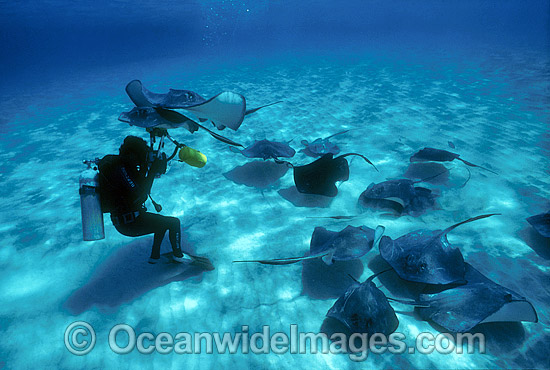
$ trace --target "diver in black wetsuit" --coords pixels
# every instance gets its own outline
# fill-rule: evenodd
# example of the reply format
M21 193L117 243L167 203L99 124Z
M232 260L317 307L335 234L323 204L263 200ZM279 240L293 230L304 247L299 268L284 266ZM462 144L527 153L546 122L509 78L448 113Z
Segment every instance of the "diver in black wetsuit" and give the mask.
M165 157L157 157L150 163L148 159L152 151L144 140L135 136L127 136L119 149L119 155L108 155L101 159L98 164L100 174L99 178L102 208L104 212L110 212L113 224L120 233L127 236L135 237L154 233L154 240L149 263L156 263L160 258L160 246L167 229L169 233L169 238L173 251L173 259L178 262L191 262L195 260L194 256L185 255L181 249L181 237L180 222L178 218L160 215L148 212L144 204L150 192L155 176L166 173L167 161Z

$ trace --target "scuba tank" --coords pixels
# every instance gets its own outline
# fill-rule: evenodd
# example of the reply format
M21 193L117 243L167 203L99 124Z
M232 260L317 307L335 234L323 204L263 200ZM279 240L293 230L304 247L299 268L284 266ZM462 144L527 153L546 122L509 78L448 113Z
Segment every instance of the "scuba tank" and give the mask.
M207 161L207 157L199 151L194 149L187 146L183 146L179 151L179 155L180 160L194 167L200 168L204 167Z
M88 165L88 168L81 173L79 181L79 190L81 207L83 238L84 241L91 241L105 239L103 213L101 207L99 188L99 172L95 161L84 161L84 163Z

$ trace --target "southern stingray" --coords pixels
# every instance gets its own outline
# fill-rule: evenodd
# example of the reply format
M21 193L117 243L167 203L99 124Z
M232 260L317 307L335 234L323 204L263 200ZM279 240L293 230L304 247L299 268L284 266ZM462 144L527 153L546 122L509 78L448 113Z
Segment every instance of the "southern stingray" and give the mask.
M230 171L223 173L224 177L238 184L254 187L261 189L267 188L285 175L288 170L287 165L275 163L271 161L253 161L241 166L236 167Z
M301 144L305 146L306 148L299 150L308 156L315 157L319 157L328 153L336 155L340 152L340 148L336 145L330 142L329 139L335 136L343 134L348 132L350 130L346 130L329 136L325 138L318 138L310 143L306 140L302 140Z
M232 151L236 151L249 158L260 158L266 160L271 158L273 159L277 159L280 157L290 158L295 155L296 151L287 144L289 143L270 141L264 139L262 140L257 140L251 145L242 150L232 147L231 148Z
M192 133L196 131L200 128L205 130L216 139L231 145L243 147L242 145L231 140L210 130L194 120L178 112L163 108L145 107L134 107L131 111L121 113L117 119L130 125L145 128L148 130L157 129L171 129L183 127Z
M432 284L446 284L464 282L465 267L463 256L459 249L452 246L447 239L447 233L459 226L473 221L486 218L498 214L485 214L462 221L443 230L433 230L422 229L411 232L394 240L387 236L381 238L379 246L380 254L385 261L390 264L402 279L409 281Z
M466 262L464 278L468 283L458 286L444 287L443 290L428 286L420 296L421 306L416 308L420 316L425 320L431 320L448 330L455 332L468 332L478 324L490 322L507 322L520 321L537 322L538 318L535 310L531 303L517 293L502 286L490 280Z
M277 161L280 163L285 163L294 169L294 181L297 189L300 193L321 195L331 197L336 197L338 190L335 183L338 181L347 181L349 178L349 165L345 157L352 155L359 156L374 167L378 171L373 163L363 155L355 153L348 153L335 158L332 153L327 153L320 158L309 164L301 166L295 166L289 162L281 161Z
M240 94L226 91L216 95L210 99L206 99L195 92L188 90L180 90L170 89L168 93L162 94L154 93L145 88L140 80L132 80L126 87L127 94L137 107L149 107L175 109L184 109L194 113L200 121L210 120L219 130L228 127L234 130L238 129L244 119L245 115L253 113L262 108L277 103L273 103L252 109L246 111L246 99Z
M322 227L316 227L311 237L309 254L303 257L294 257L264 260L257 260L235 261L233 262L257 262L262 264L277 265L284 265L291 264L310 259L321 258L325 264L330 265L335 261L344 261L355 260L360 258L377 245L381 238L385 229L380 225L374 230L364 226L356 227L350 225L338 232L330 231Z
M546 238L550 238L550 212L540 214L527 218L527 220L538 233Z
M434 207L435 203L435 197L431 190L423 187L415 187L414 185L420 181L413 181L406 179L399 179L385 181L379 184L371 183L363 193L359 196L358 205L365 208L384 209L391 209L396 215L409 214L416 216L421 214L428 209Z
M337 320L344 324L352 333L366 333L370 335L377 333L388 335L392 333L397 329L399 322L394 310L389 303L388 300L382 291L376 287L372 280L381 273L370 276L364 283L353 282L346 291L334 304L327 313L326 316Z
M453 153L445 150L426 147L411 156L410 158L410 162L422 162L429 161L442 162L453 161L454 159L458 159L468 166L480 168L498 175L496 172L484 167L469 162L462 159L459 154Z

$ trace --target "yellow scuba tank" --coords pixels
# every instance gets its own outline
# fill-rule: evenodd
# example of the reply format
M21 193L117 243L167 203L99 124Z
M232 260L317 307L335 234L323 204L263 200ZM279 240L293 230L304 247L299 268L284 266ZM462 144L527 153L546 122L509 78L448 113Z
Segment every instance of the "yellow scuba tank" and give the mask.
M84 163L88 165L88 169L87 169L81 173L79 181L79 190L81 207L83 238L84 241L91 241L105 239L103 213L101 207L99 188L99 173L94 161L84 161Z
M180 160L192 166L200 168L204 167L207 161L207 157L199 151L194 149L187 146L183 146L180 150L178 155Z

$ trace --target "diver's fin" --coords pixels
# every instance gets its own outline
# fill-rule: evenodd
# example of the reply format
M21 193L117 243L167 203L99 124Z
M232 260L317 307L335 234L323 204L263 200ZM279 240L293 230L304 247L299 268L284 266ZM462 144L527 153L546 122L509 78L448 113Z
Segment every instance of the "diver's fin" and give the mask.
M245 115L248 115L253 113L259 110L260 109L273 105L284 102L282 101L278 101L276 102L270 103L262 106L246 110L245 113Z
M243 121L246 111L246 102L244 96L231 92L223 92L202 103L184 109L194 112L199 119L209 119L219 130L229 126L232 130L237 130Z

